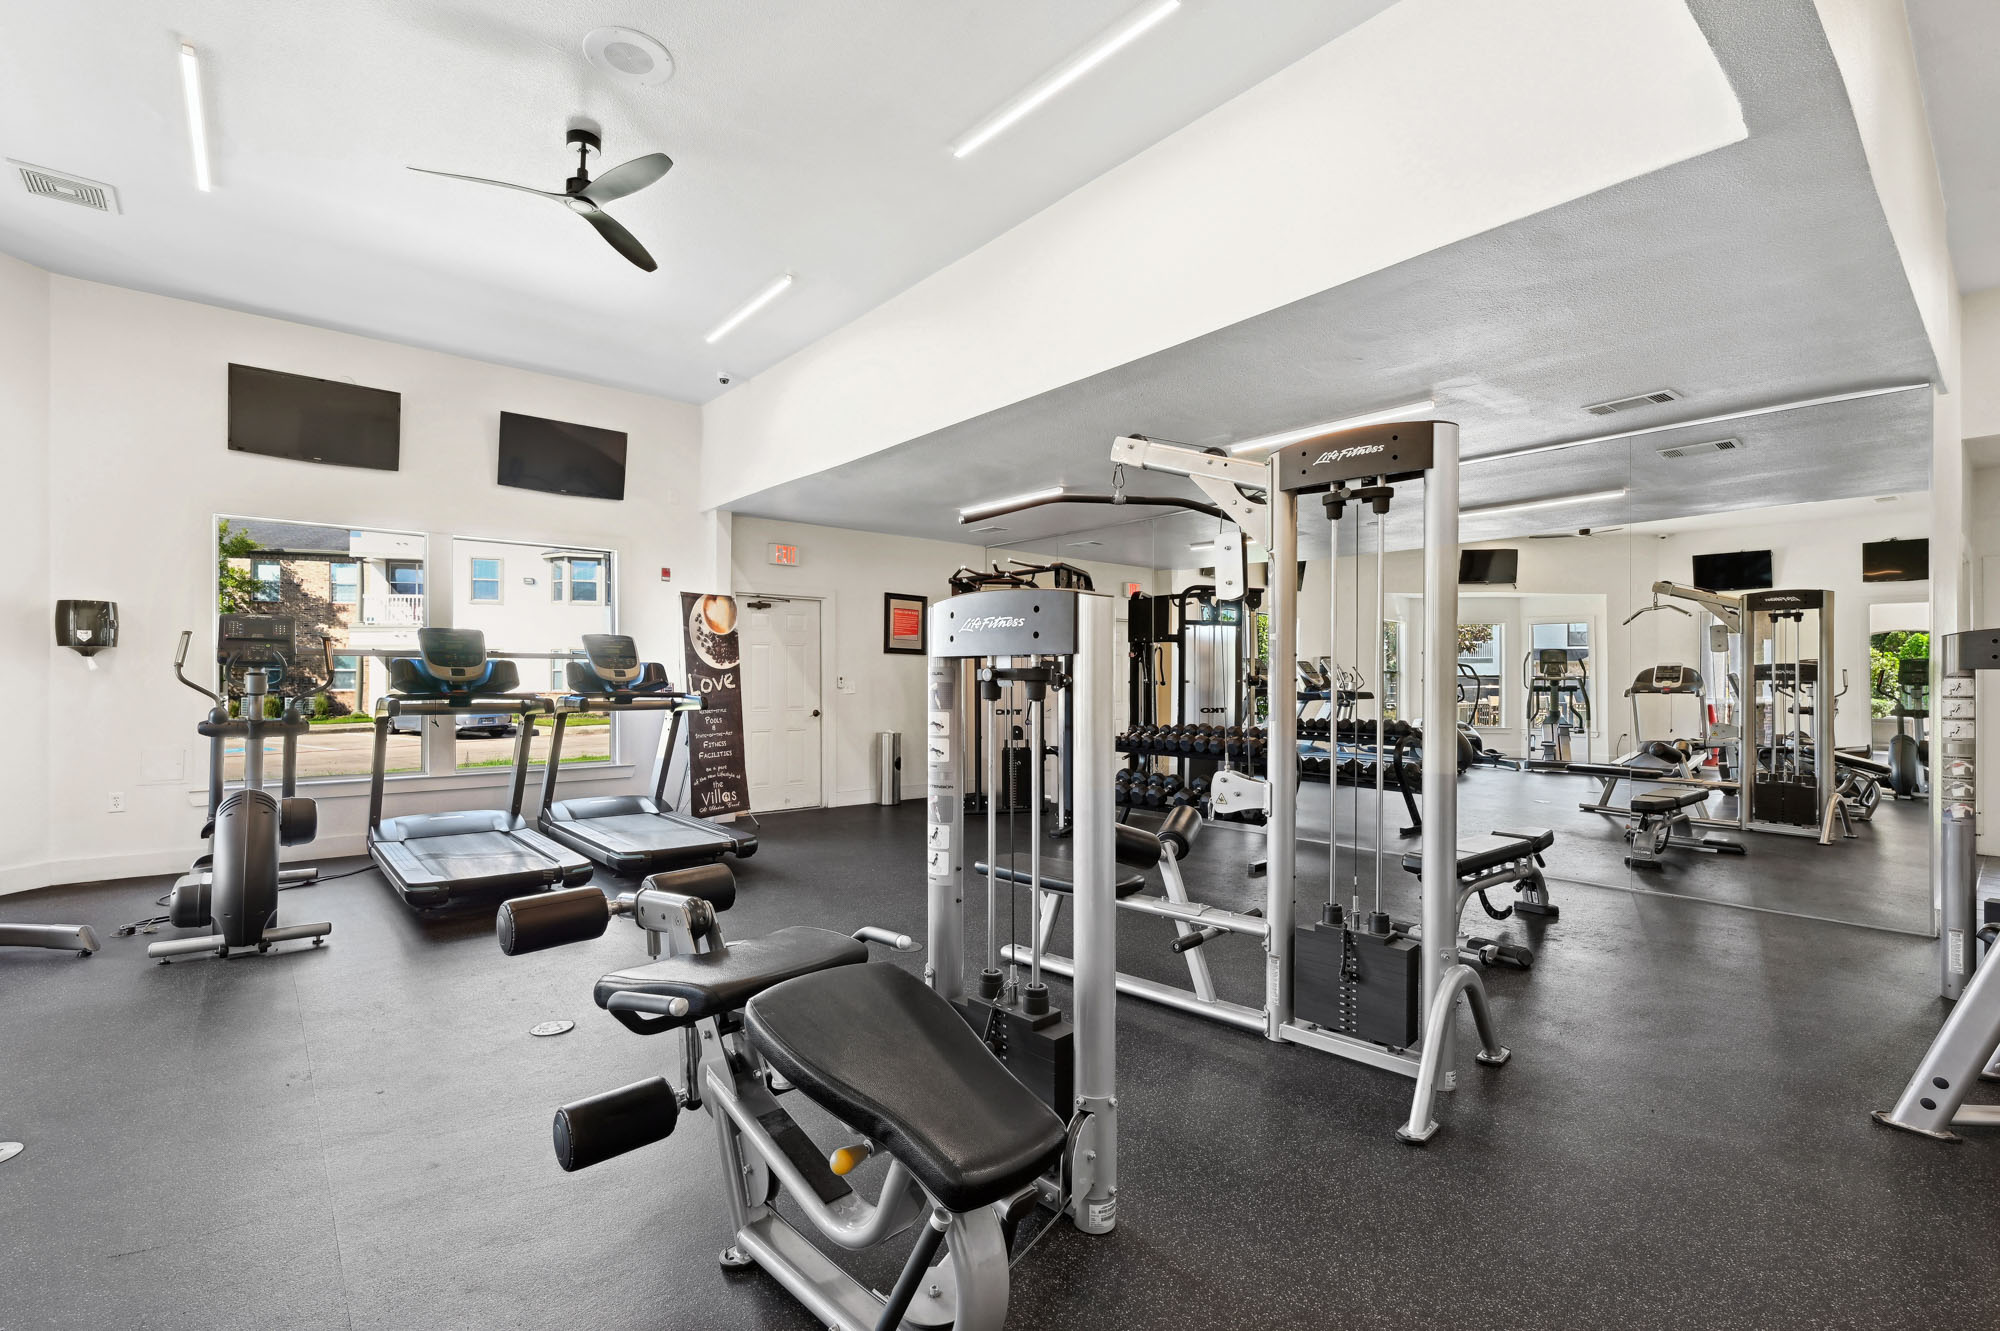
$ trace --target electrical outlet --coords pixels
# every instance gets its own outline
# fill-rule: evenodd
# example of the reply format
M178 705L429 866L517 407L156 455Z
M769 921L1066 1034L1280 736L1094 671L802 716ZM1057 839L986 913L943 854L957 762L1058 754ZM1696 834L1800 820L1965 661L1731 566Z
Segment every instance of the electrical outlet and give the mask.
M110 792L109 797L109 813L121 813L126 811L125 793L121 792Z

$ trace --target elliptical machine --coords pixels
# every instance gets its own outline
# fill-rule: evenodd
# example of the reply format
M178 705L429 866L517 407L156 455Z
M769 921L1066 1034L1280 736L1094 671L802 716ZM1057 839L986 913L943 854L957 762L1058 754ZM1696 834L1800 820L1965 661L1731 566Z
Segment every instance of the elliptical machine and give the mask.
M1894 704L1889 714L1896 722L1896 733L1891 737L1888 749L1889 783L1896 799L1917 799L1927 795L1926 778L1928 770L1929 744L1925 729L1929 715L1929 658L1902 658L1898 663Z
M211 847L172 888L168 920L175 928L209 928L209 934L152 942L147 955L164 963L176 956L207 953L226 958L232 949L254 946L262 953L278 942L309 937L317 948L333 927L327 922L279 927L275 924L280 885L310 882L318 876L316 868L280 869L280 847L310 843L317 833L316 802L295 795L297 739L309 729L301 699L293 698L278 721L265 717L265 703L283 677L294 650L294 622L289 617L228 614L221 616L217 654L223 693L189 680L182 670L193 633L182 631L174 664L180 682L213 701L209 716L196 729L210 741L208 820L203 832ZM264 740L274 732L283 736L281 795L275 797L263 787ZM234 791L224 792L225 740L243 740L243 784ZM241 672L241 716L229 717L226 693L237 672Z

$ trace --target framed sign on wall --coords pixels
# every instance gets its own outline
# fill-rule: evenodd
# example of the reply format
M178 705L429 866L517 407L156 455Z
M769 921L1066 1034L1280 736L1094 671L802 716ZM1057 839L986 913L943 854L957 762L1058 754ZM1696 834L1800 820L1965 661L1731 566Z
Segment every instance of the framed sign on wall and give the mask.
M884 653L926 655L928 651L927 632L927 597L885 593L884 632Z

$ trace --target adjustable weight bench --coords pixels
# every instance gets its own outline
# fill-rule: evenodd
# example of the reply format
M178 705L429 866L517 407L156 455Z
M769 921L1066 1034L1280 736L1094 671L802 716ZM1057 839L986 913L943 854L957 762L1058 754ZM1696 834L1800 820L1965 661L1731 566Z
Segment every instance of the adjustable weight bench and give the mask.
M553 1124L556 1156L566 1172L588 1167L671 1135L682 1108L705 1108L716 1123L732 1240L719 1259L728 1270L763 1266L820 1321L843 1331L887 1331L911 1323L997 1330L1006 1318L1011 1229L1035 1205L1039 1179L1062 1161L1067 1125L1006 1069L950 1003L899 967L867 964L869 941L916 951L908 937L866 927L852 936L800 926L728 945L715 916L733 901L733 879L724 866L710 865L655 875L637 892L612 902L592 887L511 900L501 907L497 930L503 950L513 955L601 935L613 913L633 916L658 960L602 976L594 990L598 1004L639 1034L682 1031L683 1087L657 1076L561 1107ZM832 1246L859 1251L913 1229L915 1245L886 1299L858 1281L776 1211L781 1190ZM777 1097L795 1089L852 1128L856 1138L828 1157L781 1105ZM875 1201L859 1196L843 1176L877 1151L890 1157Z
M1457 848L1458 911L1476 894L1486 914L1497 921L1519 914L1559 919L1560 908L1551 902L1543 872L1545 864L1541 854L1552 846L1555 837L1552 828L1498 830L1481 837L1459 841ZM1504 964L1523 969L1532 967L1533 951L1523 946L1475 936L1461 936L1459 950L1461 960L1486 965ZM1518 896L1504 908L1495 908L1486 894L1493 888L1514 885ZM1406 872L1421 875L1423 862L1421 847L1405 853L1401 862ZM1415 924L1397 924L1398 929L1414 937L1421 935Z
M1629 807L1636 820L1627 824L1623 834L1630 848L1624 862L1631 868L1655 869L1664 867L1663 853L1669 849L1682 849L1702 853L1740 855L1747 853L1742 843L1718 837L1704 836L1694 831L1692 810L1704 808L1709 791L1697 788L1662 788L1633 795Z

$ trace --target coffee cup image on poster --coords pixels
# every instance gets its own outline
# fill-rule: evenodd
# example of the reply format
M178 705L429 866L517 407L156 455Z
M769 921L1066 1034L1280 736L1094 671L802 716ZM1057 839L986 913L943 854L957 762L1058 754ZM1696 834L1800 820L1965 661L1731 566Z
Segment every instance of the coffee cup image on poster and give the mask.
M749 798L745 758L739 647L737 633L738 609L732 596L682 592L689 689L702 698L703 708L688 715L690 762L690 812L701 818L748 812Z

